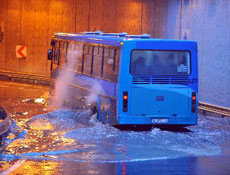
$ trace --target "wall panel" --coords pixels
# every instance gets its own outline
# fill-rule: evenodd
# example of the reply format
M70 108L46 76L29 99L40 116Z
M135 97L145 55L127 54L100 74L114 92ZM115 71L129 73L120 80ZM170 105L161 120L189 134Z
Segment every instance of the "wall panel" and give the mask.
M34 52L34 73L44 75L49 75L49 66L47 58L47 52L50 41L48 41L49 21L49 2L47 5L47 0L38 0L36 1L35 10L35 21L34 32L34 36L33 40L34 44L33 48Z
M90 8L89 15L89 31L93 31L102 30L102 23L103 19L102 12L104 11L103 4L103 0L98 0L96 1L90 1L90 6L89 10Z
M63 3L62 1L52 0L50 0L49 3L49 39L51 39L54 33L59 32L64 32L62 31L63 21L63 7L64 9Z
M19 71L19 60L20 59L16 58L16 45L18 44L22 44L20 43L21 33L21 25L20 27L21 21L21 0L11 0L7 1L7 17L6 36L6 61L6 69L12 71Z
M151 0L143 0L142 5L142 13L141 20L142 18L141 23L142 21L141 28L141 33L146 33L150 34L149 30L148 29L151 24L152 26L152 23L150 23L149 18L149 12L150 14L149 5L149 1Z
M23 58L19 59L19 71L24 72L28 72L32 73L34 70L33 71L34 65L34 40L33 42L34 37L35 29L34 31L35 19L35 1L21 0L21 18L20 22L21 30L21 40L20 44L25 45L27 48L27 56L24 60Z
M48 14L49 19L49 23L48 42L48 46L50 46L50 42L54 33L61 32L63 32L62 28L63 26L63 7L64 9L63 3L64 1L53 0L49 0L49 16ZM50 67L50 60L47 65L46 69L48 70Z
M77 0L77 3L76 8L77 6L76 15L76 32L89 31L89 12L90 4L90 0Z
M125 1L121 0L117 0L117 13L116 28L116 32L126 32L130 34L140 34L141 30L141 21L142 11L141 13L142 7L142 0L127 0Z
M172 0L167 0L166 9L167 16L166 17L166 25L165 23L166 29L166 38L180 38L181 18L182 14L181 7L181 0L177 0L171 1Z
M142 21L142 33L147 33L153 35L155 30L155 19L156 17L155 18L156 5L155 7L156 1L148 0L144 0L143 2Z
M0 69L6 69L6 65L5 52L5 46L6 38L5 40L6 32L6 16L7 12L6 9L7 5L7 1L3 0L0 0L1 7L0 8L0 26L3 33L3 40L4 41L0 42Z
M116 32L116 24L115 26L117 19L117 0L113 0L107 1L109 0L104 0L103 2L102 19L101 18L102 25L101 27L103 32L112 33Z
M65 0L67 1L63 1L63 18L62 31L65 32L73 32L71 33L75 32L76 22L76 11L75 13L76 9L76 3L75 1L77 0Z
M142 29L142 33L147 33L152 35L152 37L157 38L165 38L165 33L166 9L166 0L154 0L156 1L148 0L144 0L143 2Z
M153 37L160 38L165 38L165 34L166 20L166 0L155 0L155 7L154 16L155 22L154 33L152 33Z

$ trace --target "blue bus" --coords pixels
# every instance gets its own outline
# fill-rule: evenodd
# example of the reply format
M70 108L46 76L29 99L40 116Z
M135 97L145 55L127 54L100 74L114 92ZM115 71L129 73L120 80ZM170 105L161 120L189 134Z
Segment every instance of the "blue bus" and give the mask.
M151 38L149 34L135 35L130 35L126 33L105 33L98 31L96 32L85 32L76 34L64 33L58 33L54 34L51 44L52 48L49 51L48 57L51 61L51 82L56 81L58 74L62 71L70 71L73 75L73 79L68 82L68 100L72 106L77 106L90 107L92 114L96 114L99 121L115 126L141 125L152 126L156 125L161 126L181 126L196 125L198 120L198 78L197 43L193 41L180 40L158 39ZM54 83L51 83L51 88L54 89Z

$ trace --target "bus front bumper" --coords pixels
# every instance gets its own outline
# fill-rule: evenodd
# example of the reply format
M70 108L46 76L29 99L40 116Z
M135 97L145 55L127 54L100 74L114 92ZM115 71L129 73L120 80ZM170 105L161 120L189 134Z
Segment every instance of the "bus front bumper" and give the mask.
M123 124L126 125L196 125L198 120L197 116L181 117L157 117L139 116L118 116L118 121L117 123L121 125Z

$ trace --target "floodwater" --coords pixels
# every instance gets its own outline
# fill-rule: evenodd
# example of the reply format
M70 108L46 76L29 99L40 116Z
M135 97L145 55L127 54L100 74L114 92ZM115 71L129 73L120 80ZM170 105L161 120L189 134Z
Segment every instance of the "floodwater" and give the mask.
M5 142L6 147L0 156L0 175L5 174L76 174L179 174L230 174L230 118L223 118L213 115L203 116L199 115L199 123L197 126L187 127L187 131L163 131L155 127L150 131L122 131L107 125L102 124L95 119L87 110L53 109L49 108L46 104L49 89L48 87L6 82L0 82L0 105L6 108L12 117L13 122Z

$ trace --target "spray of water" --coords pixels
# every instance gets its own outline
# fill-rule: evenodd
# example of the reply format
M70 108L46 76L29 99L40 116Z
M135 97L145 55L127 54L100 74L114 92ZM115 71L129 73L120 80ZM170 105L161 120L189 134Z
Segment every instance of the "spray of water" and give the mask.
M74 73L78 63L78 59L77 58L82 55L82 45L69 44L67 55L67 60L64 66L66 68L60 70L57 78L55 82L54 96L52 101L55 106L62 107L68 98L70 94L68 92L67 85L73 81L75 73ZM77 45L77 49L76 47Z
M98 94L102 94L105 95L105 92L101 85L97 82L96 81L92 81L92 85L93 85L91 88L90 92L91 92L88 97L86 101L88 105L95 103L97 100L97 98Z
M83 51L82 53L83 47L83 45L70 44L68 48L67 57L67 61L65 64L65 69L61 69L55 82L54 96L51 104L55 106L56 107L63 107L66 101L67 100L71 98L70 95L71 95L68 90L68 84L73 82L74 79L76 79L75 74L76 69L79 63L80 64L78 57L82 57ZM94 80L87 80L86 84L90 85L88 97L87 96L86 101L87 105L90 105L96 102L97 100L96 98L98 94L105 94L104 90L98 82ZM80 96L82 94L73 94L76 96Z

